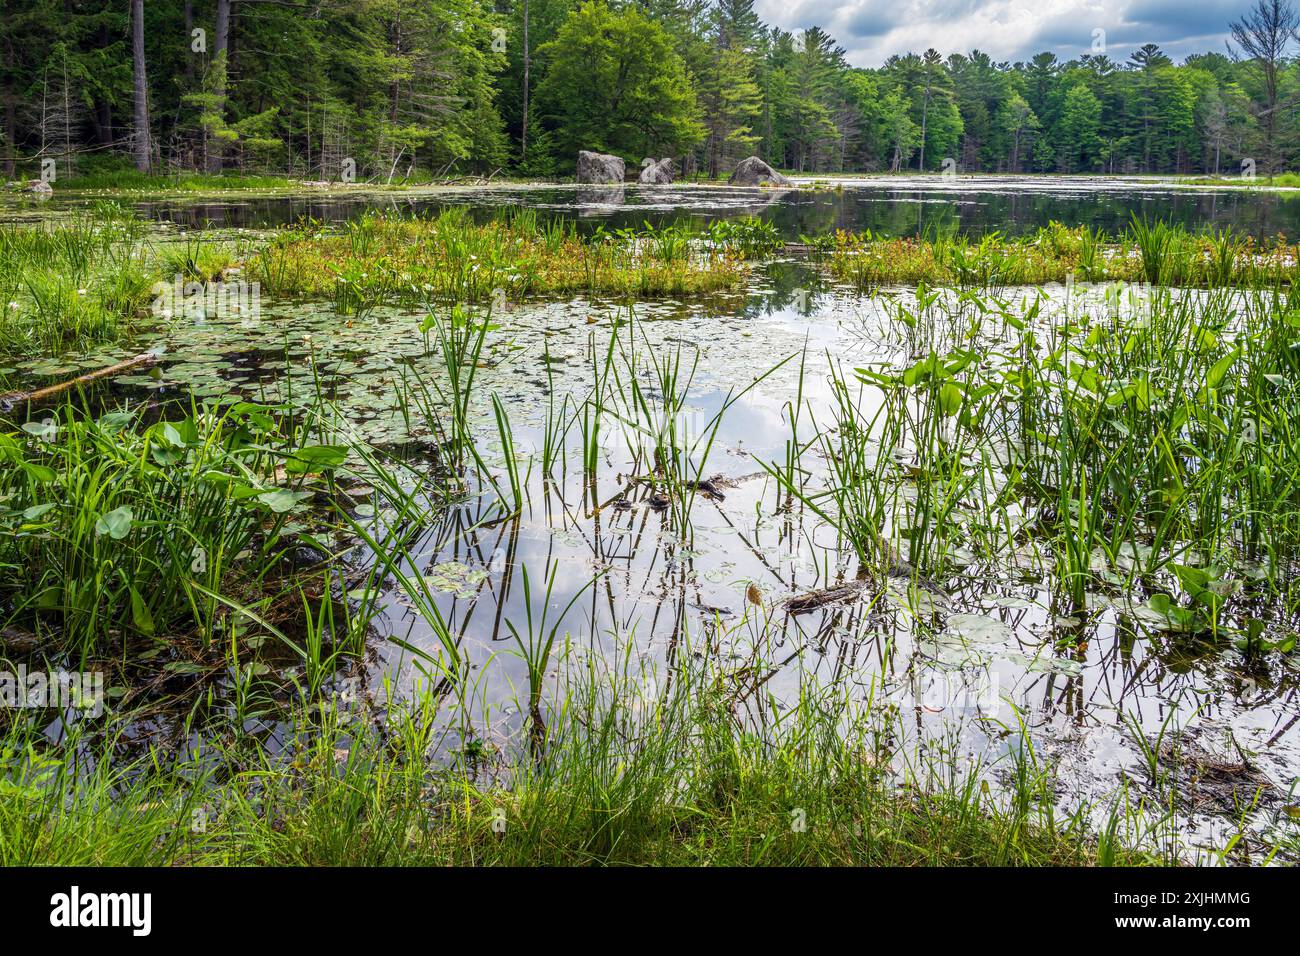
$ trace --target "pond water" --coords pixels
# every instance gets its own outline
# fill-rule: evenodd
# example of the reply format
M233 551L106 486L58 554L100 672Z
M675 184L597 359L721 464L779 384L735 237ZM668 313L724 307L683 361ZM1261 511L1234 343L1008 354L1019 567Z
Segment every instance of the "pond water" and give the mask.
M975 235L996 231L1011 235L1031 231L1054 220L1070 225L1088 225L1114 233L1124 230L1133 215L1164 219L1188 228L1223 227L1258 238L1300 235L1300 191L1270 191L1183 185L1157 179L1045 177L916 177L816 179L817 188L796 190L745 189L711 185L597 187L513 185L357 194L233 199L208 202L177 200L139 203L140 214L194 228L207 225L252 228L289 224L305 217L331 222L352 218L371 208L406 214L431 211L451 205L468 205L489 215L497 207L525 205L606 227L640 226L685 218L703 221L751 214L772 221L788 241L841 229L907 237L936 229L954 229Z
M793 507L769 470L779 468L791 436L791 400L799 393L806 436L830 420L832 363L851 368L907 361L909 344L886 331L888 310L913 292L896 288L868 298L834 286L804 260L782 259L757 268L746 292L701 303L658 301L626 306L585 299L510 303L494 320L478 389L501 398L527 472L522 514L497 521L489 488L430 513L408 545L410 569L425 578L473 674L488 737L517 738L526 720L517 703L529 679L512 630L546 609L572 646L546 672L552 690L567 668L630 657L649 682L662 681L679 653L714 654L757 719L768 695L789 703L807 683L840 683L905 715L908 732L969 762L1005 755L1022 720L1037 748L1059 767L1063 803L1111 795L1121 774L1137 780L1145 771L1133 727L1155 736L1166 723L1190 729L1207 752L1248 750L1273 795L1250 815L1257 834L1269 830L1300 766L1300 722L1294 669L1245 670L1230 649L1171 637L1120 592L1097 590L1082 609L1063 609L1053 595L1051 573L1031 557L990 564L959 548L941 580L894 572L884 587L795 614L786 600L853 581L853 560L832 529L806 508ZM265 227L307 215L335 221L374 207L412 212L460 202L485 210L521 202L562 215L615 224L753 214L776 221L787 237L839 227L911 234L934 224L1019 233L1055 219L1119 229L1133 211L1260 234L1299 231L1300 203L1276 196L1139 184L1029 186L965 181L845 186L843 192L777 192L699 187L653 190L628 187L602 197L574 188L502 188L351 200L264 199L210 204L143 203L144 215L187 225ZM406 416L398 397L411 374L436 382L439 364L413 313L388 308L342 323L327 304L266 302L257 323L218 317L162 329L144 342L166 341L168 357L157 374L124 376L113 387L121 396L232 395L275 401L322 381L338 406L340 426L378 445L397 448L429 435ZM684 410L673 417L691 441L690 467L710 485L691 502L688 529L645 480L645 437L629 404L611 417L602 439L595 482L583 476L581 435L571 428L551 476L540 473L549 412L582 404L612 339L626 388L638 381L652 408L667 397L657 390L656 364L680 356L691 381ZM441 639L400 587L389 586L382 597L377 631L436 657ZM381 640L363 683L375 697L390 677L399 695L421 678L419 661L399 645ZM1183 830L1193 843L1220 846L1237 824L1229 791L1184 814ZM505 474L490 406L481 401L475 430L498 479ZM825 476L826 463L814 448L800 462L814 479ZM1038 319L1047 327L1065 308L1057 291ZM1038 290L1008 294L1013 307Z

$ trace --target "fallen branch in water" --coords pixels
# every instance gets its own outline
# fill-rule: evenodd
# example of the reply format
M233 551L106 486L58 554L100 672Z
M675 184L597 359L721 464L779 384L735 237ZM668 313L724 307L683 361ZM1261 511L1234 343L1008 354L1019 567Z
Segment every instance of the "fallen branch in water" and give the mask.
M813 611L827 606L855 601L872 582L868 580L858 580L845 584L808 592L788 598L785 603L788 612L796 615Z
M160 353L150 351L108 367L93 371L60 383L29 391L8 393L0 396L0 407L7 411L20 403L36 403L58 395L71 388L140 367L155 364Z

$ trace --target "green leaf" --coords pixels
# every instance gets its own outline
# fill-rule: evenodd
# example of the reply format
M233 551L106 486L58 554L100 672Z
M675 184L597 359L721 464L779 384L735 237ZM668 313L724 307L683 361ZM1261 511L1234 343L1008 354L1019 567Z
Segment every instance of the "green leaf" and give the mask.
M134 411L127 410L107 413L98 418L98 425L109 434L116 434L120 432L135 419L136 415Z
M1178 631L1191 632L1197 630L1198 620L1197 615L1192 610L1179 606L1168 594L1157 593L1150 596L1147 603L1151 610L1163 617L1171 628Z
M959 411L962 405L964 396L961 388L953 382L947 382L940 388L938 397L941 410L946 417L951 417Z
M133 622L136 628L146 635L153 635L155 631L155 625L148 606L135 587L131 587L130 592L132 616Z
M56 421L51 418L40 421L29 421L22 424L22 430L42 440L51 441L57 434L59 427Z
M25 461L20 463L23 471L30 477L39 483L50 483L55 481L57 477L57 473L51 468L45 465Z
M134 520L134 515L130 506L122 506L103 515L96 521L95 528L96 534L106 534L114 540L121 540L128 534Z
M1240 348L1236 348L1213 365L1207 374L1206 383L1209 388L1218 388L1224 379L1228 371L1240 356Z
M258 500L267 505L274 512L278 514L286 513L294 509L305 499L312 497L314 493L310 491L294 491L287 489L278 489L261 493L257 496Z
M187 675L193 675L202 674L207 672L207 668L200 664L189 661L172 661L163 666L163 670L172 673Z
M287 461L285 467L286 472L292 474L302 474L333 470L343 463L347 456L347 446L333 445L317 445L300 448Z

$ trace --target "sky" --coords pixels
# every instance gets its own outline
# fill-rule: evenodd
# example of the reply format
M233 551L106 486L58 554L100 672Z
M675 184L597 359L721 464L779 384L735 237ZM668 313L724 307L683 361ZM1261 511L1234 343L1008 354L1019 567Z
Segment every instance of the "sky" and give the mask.
M1254 0L756 0L755 8L765 21L792 32L817 24L844 46L850 65L877 68L891 53L921 52L932 46L944 55L980 49L997 61L1023 61L1046 49L1067 60L1088 52L1103 52L1120 62L1145 43L1154 42L1177 62L1190 53L1210 51L1225 52L1228 24L1254 5Z

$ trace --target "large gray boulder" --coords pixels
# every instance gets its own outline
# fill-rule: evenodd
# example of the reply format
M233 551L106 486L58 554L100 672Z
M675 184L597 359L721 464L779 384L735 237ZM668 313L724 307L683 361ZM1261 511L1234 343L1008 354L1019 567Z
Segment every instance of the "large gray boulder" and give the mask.
M760 186L764 185L785 186L794 186L793 182L786 177L772 169L769 165L757 157L752 156L740 161L729 180L729 184L741 186Z
M640 172L638 181L643 184L660 185L667 185L673 183L675 172L675 164L671 158L665 158L656 162L648 160Z
M625 162L621 157L580 150L577 159L577 178L579 183L597 184L622 183L625 179Z
M6 188L24 192L36 198L47 199L53 195L53 189L49 183L41 179L34 179L25 182L17 181L7 183Z

